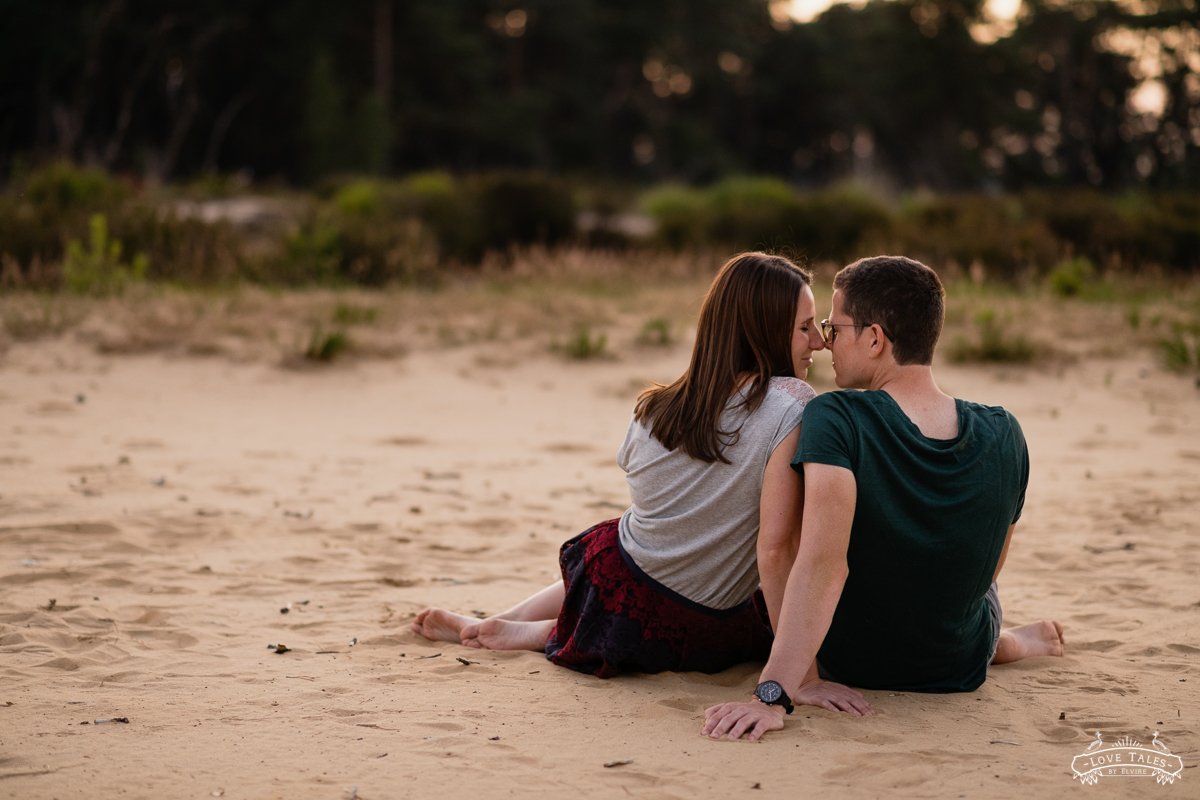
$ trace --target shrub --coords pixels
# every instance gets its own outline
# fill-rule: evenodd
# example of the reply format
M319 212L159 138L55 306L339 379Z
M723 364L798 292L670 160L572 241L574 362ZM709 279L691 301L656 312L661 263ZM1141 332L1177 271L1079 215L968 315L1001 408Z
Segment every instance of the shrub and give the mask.
M318 325L313 329L309 344L304 354L306 359L323 362L330 362L341 353L348 349L350 342L348 335L341 331L335 331L328 333L323 332L322 328Z
M888 210L861 192L846 188L799 194L779 179L742 177L724 180L705 190L669 187L651 192L643 199L643 208L657 221L659 242L676 251L685 247L713 246L736 250L758 249L791 251L797 254L845 261L862 254L865 243L884 239L892 227L891 216Z
M708 236L708 217L710 210L705 193L699 190L676 186L667 186L649 192L642 201L645 212L655 220L657 227L656 235L662 245L674 250L700 246L706 243Z
M674 339L670 321L663 318L655 318L646 322L637 338L638 344L657 346L667 346L673 343Z
M58 162L30 175L24 186L24 199L37 209L60 213L75 209L92 210L110 210L126 199L128 193L122 184L103 170L92 168L79 168L68 162Z
M1081 256L1060 263L1049 274L1048 280L1051 291L1061 297L1074 297L1081 294L1094 273L1094 268L1091 261L1085 257Z
M476 219L477 211L473 206L466 190L450 174L439 172L428 172L412 175L401 184L401 208L403 213L421 220L436 241L439 257L444 260L451 258L466 261L478 261L483 255Z
M573 236L575 231L575 215L573 199L565 186L554 178L537 173L498 172L479 177L470 187L476 207L481 246L485 250L505 250L515 245L540 244L550 246L563 242Z
M1200 368L1200 323L1175 323L1172 327L1172 333L1170 337L1160 339L1158 343L1160 354L1166 367L1174 371L1184 371L1195 368Z
M993 309L983 309L976 314L974 321L979 333L979 342L972 342L964 336L958 336L952 344L948 356L950 361L958 363L970 362L1019 363L1031 361L1036 355L1036 348L1021 335L1011 338L1006 335L1003 324L998 321L996 313Z
M379 187L375 182L365 181L355 181L341 188L334 197L334 203L340 212L345 214L372 215L379 211L380 205L380 192Z
M130 249L145 254L150 262L147 278L196 285L233 282L252 271L244 253L245 237L228 221L207 222L194 217L180 218L173 210L165 212L143 203L127 203L109 217L110 231Z
M901 204L902 225L896 232L895 239L898 250L934 266L954 262L964 265L980 260L992 274L1009 281L1017 279L1025 270L1042 268L1059 260L1063 247L1043 220L1028 215L1019 199L1012 197L993 197L981 195L912 196Z
M375 307L365 307L346 304L339 304L336 308L333 315L333 321L342 325L367 324L375 322L378 313Z
M284 257L279 269L273 271L270 278L294 284L311 283L332 283L337 281L344 259L340 245L341 231L335 224L314 217L286 238Z
M781 180L770 178L733 178L716 183L707 193L709 212L707 236L709 240L739 250L775 249L793 241L800 204L791 188Z
M607 342L606 334L597 334L594 339L588 326L577 326L575 333L560 347L569 358L580 360L586 360L598 357L604 353Z
M121 263L122 245L120 241L109 239L106 219L103 214L94 214L90 221L90 248L86 251L78 240L73 240L68 244L66 257L63 264L63 278L68 289L79 294L105 294L121 291L129 282L143 280L147 271L148 261L145 255L140 253L135 256L131 264Z
M831 259L843 263L878 252L881 242L890 237L894 225L891 212L869 196L850 186L802 195L796 217L793 223L793 242L798 251L813 259Z

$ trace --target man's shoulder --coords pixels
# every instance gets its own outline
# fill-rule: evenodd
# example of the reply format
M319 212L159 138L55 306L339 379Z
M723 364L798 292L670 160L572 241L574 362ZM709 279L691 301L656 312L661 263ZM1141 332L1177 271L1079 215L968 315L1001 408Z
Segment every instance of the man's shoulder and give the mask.
M1015 415L1003 406L995 405L988 405L961 399L956 399L964 414L972 416L994 427L1020 430L1020 425Z
M851 409L869 404L872 400L867 396L875 393L862 390L845 389L826 392L817 395L809 402L809 408L832 408Z
M1018 420L1011 412L1002 406L981 404L968 401L958 400L966 428L972 431L970 439L977 447L986 447L990 442L1000 447L1014 459L1014 463L1028 457L1028 451L1024 433Z

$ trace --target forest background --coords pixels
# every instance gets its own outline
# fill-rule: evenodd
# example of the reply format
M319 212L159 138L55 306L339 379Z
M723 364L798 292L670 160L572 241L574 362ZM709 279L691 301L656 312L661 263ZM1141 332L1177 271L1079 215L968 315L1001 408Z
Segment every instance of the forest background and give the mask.
M888 249L914 255L949 273L1021 282L1056 271L1069 292L1107 272L1190 273L1200 266L1200 20L1195 0L1027 1L1007 10L975 0L883 0L833 6L804 22L792 4L757 0L418 0L137 2L3 2L0 38L0 276L5 287L60 287L101 294L145 277L187 283L434 283L448 267L510 257L520 248L574 246L620 250L715 251L766 247L815 261L840 262Z

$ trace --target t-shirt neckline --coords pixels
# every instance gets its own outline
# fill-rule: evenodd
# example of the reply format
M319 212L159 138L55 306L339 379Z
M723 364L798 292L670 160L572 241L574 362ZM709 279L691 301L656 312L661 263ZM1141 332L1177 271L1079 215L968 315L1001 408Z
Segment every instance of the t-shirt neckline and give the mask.
M965 424L962 401L958 398L954 398L958 432L953 438L942 439L925 436L918 426L903 410L895 399L884 389L880 389L879 392L885 396L893 409L906 424L910 426L914 434L929 445L938 447L951 446L961 440L964 434Z

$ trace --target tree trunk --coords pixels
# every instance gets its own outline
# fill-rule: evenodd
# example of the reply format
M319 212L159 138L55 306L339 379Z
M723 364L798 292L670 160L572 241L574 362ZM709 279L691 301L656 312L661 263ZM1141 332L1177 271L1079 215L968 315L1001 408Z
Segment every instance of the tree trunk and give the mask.
M252 88L244 91L231 100L217 117L212 130L206 150L204 162L204 171L210 173L216 173L218 169L218 160L219 150L225 136L235 117L249 102L256 90Z
M157 60L163 37L174 24L174 19L168 16L160 22L149 44L146 57L124 93L116 125L103 154L102 163L106 168L110 168L120 153L124 138L132 119L133 106L137 95Z
M386 111L390 111L392 94L393 72L393 0L375 0L374 58L375 62L375 90Z

